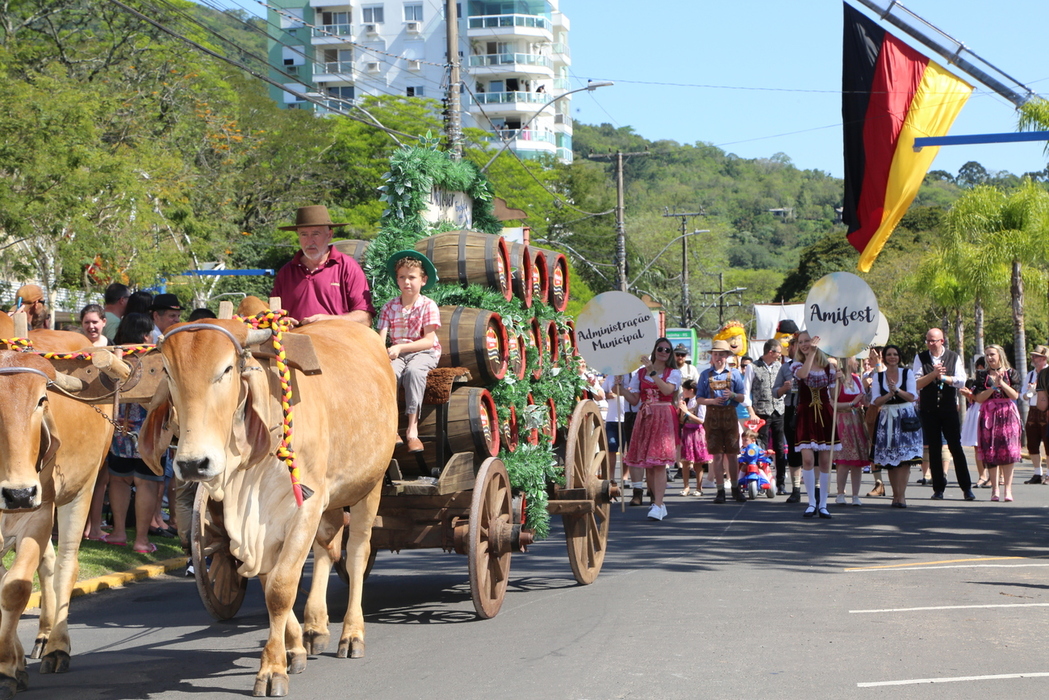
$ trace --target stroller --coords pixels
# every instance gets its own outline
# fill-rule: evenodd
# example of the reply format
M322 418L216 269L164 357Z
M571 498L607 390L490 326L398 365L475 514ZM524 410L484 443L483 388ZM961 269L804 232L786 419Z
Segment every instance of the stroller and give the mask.
M748 500L753 500L757 498L759 493L763 491L768 498L774 498L776 493L771 478L774 451L765 449L760 443L756 442L743 448L738 458L740 466L738 485L741 490L747 493Z

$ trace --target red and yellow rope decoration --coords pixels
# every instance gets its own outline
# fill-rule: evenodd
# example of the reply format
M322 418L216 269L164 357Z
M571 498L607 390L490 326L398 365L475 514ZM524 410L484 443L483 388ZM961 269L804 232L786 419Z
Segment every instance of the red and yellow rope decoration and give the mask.
M282 436L276 450L276 456L287 465L297 506L301 507L303 503L303 491L300 479L300 473L292 446L293 424L291 372L283 344L283 333L293 328L286 311L264 311L251 318L233 317L257 329L270 329L273 334L272 339L281 390L282 426Z
M23 352L29 352L39 355L48 360L89 360L94 356L92 351L82 351L67 353L34 350L32 340L28 338L17 338L0 339L0 345L5 345L13 350L19 350ZM111 346L104 349L111 352L110 347L117 347L121 349L124 355L145 354L156 349L154 344L142 344L140 345Z

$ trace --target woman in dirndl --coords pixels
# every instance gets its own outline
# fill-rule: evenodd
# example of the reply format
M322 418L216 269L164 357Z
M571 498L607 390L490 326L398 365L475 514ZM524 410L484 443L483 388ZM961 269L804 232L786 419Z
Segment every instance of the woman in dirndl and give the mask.
M1013 502L1012 485L1014 465L1021 457L1021 441L1022 427L1015 401L1019 396L1021 381L1020 374L1010 367L1004 351L999 345L991 345L986 348L985 354L987 369L976 374L974 394L976 401L981 404L978 436L979 444L991 483L991 501L999 501L998 468L1002 469L1005 502Z
M656 342L652 354L641 358L642 368L633 374L628 386L624 388L624 396L633 405L641 404L624 462L630 468L636 485L639 468L645 471L647 485L653 496L653 503L648 514L649 519L660 521L668 514L663 502L666 488L667 468L677 461L678 433L677 412L673 400L682 380L670 341L660 337Z
M863 384L857 372L858 364L856 358L849 358L843 380L838 386L836 434L841 438L842 450L834 457L837 473L837 494L836 503L843 506L847 501L844 493L846 481L851 474L852 481L852 505L857 506L863 505L859 495L863 468L871 465L870 444L864 420L864 412L865 393Z
M832 444L832 427L833 415L830 388L834 383L837 372L836 361L828 357L818 347L819 339L802 330L798 337L797 356L792 366L792 372L799 385L795 450L801 451L802 459L803 478L808 496L808 505L802 517L810 518L817 514L824 519L830 519L831 515L826 507L829 490L829 477L833 452L841 450L841 444L836 435ZM814 471L818 455L820 496L817 504L816 497L816 476Z
M901 366L901 353L898 346L886 345L883 354L884 370L875 374L871 386L871 404L880 408L874 438L874 462L888 470L892 494L892 507L906 508L905 494L911 465L921 461L923 452L923 436L915 404L918 394L914 374L910 369Z

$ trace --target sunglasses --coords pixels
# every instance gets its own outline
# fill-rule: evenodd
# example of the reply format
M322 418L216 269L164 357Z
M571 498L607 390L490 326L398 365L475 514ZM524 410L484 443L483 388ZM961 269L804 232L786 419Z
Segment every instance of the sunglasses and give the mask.
M661 353L670 353L672 349L668 348L657 348L654 352Z

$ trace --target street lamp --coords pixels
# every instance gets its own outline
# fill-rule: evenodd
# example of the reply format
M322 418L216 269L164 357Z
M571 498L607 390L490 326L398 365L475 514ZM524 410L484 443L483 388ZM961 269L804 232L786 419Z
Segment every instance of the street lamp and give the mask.
M538 116L543 110L558 101L570 95L584 91L592 91L599 87L614 86L614 81L588 81L587 86L566 92L553 98L544 104L529 117L521 126L519 131L527 128ZM488 162L481 170L482 173L486 172L489 167L504 151L508 149L512 139L504 142L502 147Z

